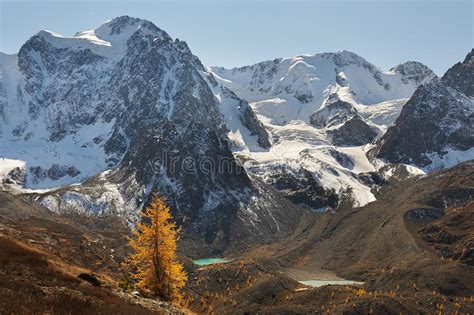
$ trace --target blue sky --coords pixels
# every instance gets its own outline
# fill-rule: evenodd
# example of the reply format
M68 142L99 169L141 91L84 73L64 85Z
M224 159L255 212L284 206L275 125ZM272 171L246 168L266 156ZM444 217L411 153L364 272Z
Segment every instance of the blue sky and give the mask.
M21 0L11 1L0 0L0 52L16 53L24 42L32 35L43 28L66 35L71 35L78 31L95 27L114 16L127 15L148 19L171 35L187 41L194 54L198 55L204 64L230 67L246 65L260 61L299 54L345 50L353 51L385 70L407 60L422 61L438 74L442 74L456 62L462 60L473 45L473 1L431 1L427 0L411 1L357 1L353 0L339 1L225 1L156 1L143 2L135 1L25 1Z

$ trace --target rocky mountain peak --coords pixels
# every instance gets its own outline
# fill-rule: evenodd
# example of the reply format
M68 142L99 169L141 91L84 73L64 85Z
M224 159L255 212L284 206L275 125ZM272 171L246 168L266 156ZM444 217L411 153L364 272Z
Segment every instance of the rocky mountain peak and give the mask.
M403 77L401 78L407 82L410 81L416 82L418 85L428 81L436 77L433 71L423 64L419 62L413 61L406 61L389 70L391 72L396 73L400 73Z
M317 128L325 128L330 139L333 144L339 146L347 146L362 145L370 142L376 137L377 133L363 120L358 111L353 104L343 100L336 94L331 94L321 108L311 115L310 120L311 125Z
M420 85L413 95L405 105L395 122L377 142L378 144L372 152L378 157L392 163L404 163L413 164L428 170L446 167L474 157L474 103L472 97L474 83L472 50L462 63L457 63L440 79L434 79L427 83Z
M28 58L27 52L32 52L31 59L35 59L36 54L45 55L40 58L44 59L51 55L50 59L61 53L66 54L73 52L84 52L106 58L114 62L120 61L125 55L129 49L129 41L148 38L151 42L169 43L173 44L173 40L168 34L149 21L127 16L122 16L113 19L105 23L94 29L90 29L78 32L70 37L53 32L45 30L40 31L31 37L21 48L19 54L19 58ZM174 44L178 49L183 51L190 55L191 53L185 42L175 39ZM56 52L52 53L54 49Z
M324 53L322 54L323 56L330 57L334 62L336 66L341 67L349 65L359 65L370 64L369 62L362 57L355 53L350 51L344 50L336 52Z
M128 16L121 16L108 21L94 30L94 32L98 38L111 42L116 41L123 41L131 37L131 35L138 31L141 31L146 34L158 36L162 39L170 39L170 36L164 31L159 28L154 24L147 20L132 17ZM84 33L80 32L75 35L79 37Z
M276 213L267 209L263 200L268 194L253 184L245 171L232 154L222 111L243 131L260 146L270 146L268 136L247 102L213 82L197 57L193 55L185 42L173 39L149 21L124 16L109 21L95 29L80 32L70 38L51 32L43 31L30 38L22 47L18 55L19 73L6 68L2 56L2 93L0 97L0 115L4 132L0 134L0 152L10 159L23 161L21 177L11 173L9 178L17 177L23 186L31 189L61 187L62 190L40 199L50 209L57 212L72 208L78 212L97 213L114 212L132 225L139 217L139 211L146 203L152 190L166 196L176 216L184 225L195 230L191 235L205 235L207 242L228 242L230 237L229 224L238 220L250 237L264 226L275 233L281 231ZM250 218L243 214L248 209L258 214ZM80 184L70 188L71 183Z
M472 49L465 58L463 62L459 62L449 69L442 78L442 79L446 84L470 97L474 97L474 85L472 79L474 72L474 49Z

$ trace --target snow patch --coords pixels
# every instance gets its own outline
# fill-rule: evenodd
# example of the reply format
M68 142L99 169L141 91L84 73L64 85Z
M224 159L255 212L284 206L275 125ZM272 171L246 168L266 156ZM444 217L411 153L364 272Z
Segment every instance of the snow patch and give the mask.
M474 159L474 147L464 151L458 150L448 147L444 149L442 154L434 153L429 154L428 157L432 162L431 164L423 168L424 171L429 172L440 169L444 168L448 168L465 161Z

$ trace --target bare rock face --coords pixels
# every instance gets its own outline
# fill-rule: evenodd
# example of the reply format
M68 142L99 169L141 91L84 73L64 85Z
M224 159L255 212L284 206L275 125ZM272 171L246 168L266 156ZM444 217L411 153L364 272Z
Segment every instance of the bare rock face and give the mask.
M342 126L338 128L333 130L329 130L328 133L331 137L333 143L338 146L354 146L363 145L368 143L375 139L377 133L370 127L364 121L360 116L356 115L349 120L345 122Z
M325 103L323 107L311 115L310 120L311 125L317 128L328 128L336 126L341 124L347 121L351 118L358 114L357 110L355 109L353 105L347 102L341 100L336 96L338 95L334 95L329 97L328 101Z
M324 188L313 176L308 170L301 170L297 171L281 166L273 168L271 175L268 176L267 182L285 195L288 199L297 204L313 210L323 211L326 209L333 209L337 207L339 200L338 194L333 190Z
M373 140L378 135L364 120L353 105L348 102L339 99L338 95L331 95L326 102L323 107L311 115L310 122L315 128L325 128L327 133L330 137L332 143L337 146L355 146L367 144Z
M446 72L442 79L449 86L455 89L469 97L474 97L474 86L473 82L474 64L474 48L468 54L463 62L459 62L456 64Z
M222 89L223 93L227 98L232 99L238 102L237 110L239 119L243 126L247 128L252 136L257 136L257 142L260 147L267 149L271 146L270 136L263 125L258 119L255 113L247 101L238 97L234 92L227 88L218 84L212 75L210 75L212 79L216 86L219 85L219 88Z
M3 184L12 185L16 185L20 186L24 184L25 180L25 174L24 169L23 169L19 167L16 167L10 171L4 179L3 177Z
M240 118L244 126L251 131L251 135L256 135L258 138L258 144L263 148L269 148L271 145L270 141L270 137L268 133L263 126L250 106L246 100L240 100L239 103Z
M36 167L31 167L28 174L31 178L30 177L30 181L34 182L38 182L47 178L53 180L58 180L66 176L75 177L79 175L80 171L75 167L71 165L64 165L54 164L48 169L44 169L38 166Z
M425 65L421 63L413 61L407 61L389 70L395 72L402 74L402 82L414 82L417 86L427 82L436 77L436 75Z
M455 65L440 79L436 79L419 87L403 108L394 125L388 129L385 135L378 140L376 148L369 153L393 163L410 163L431 169L444 166L433 161L441 160L451 151L458 152L458 160L468 159L468 155L462 153L471 150L474 146L474 102L472 98L472 86L474 86L473 57L471 51L463 62Z

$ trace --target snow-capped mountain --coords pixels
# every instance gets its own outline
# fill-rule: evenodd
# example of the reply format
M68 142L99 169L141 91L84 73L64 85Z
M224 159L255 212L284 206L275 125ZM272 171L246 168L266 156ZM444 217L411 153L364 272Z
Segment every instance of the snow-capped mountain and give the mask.
M428 171L451 166L474 157L474 50L470 51L463 62L458 63L448 70L443 77L420 86L403 108L395 123L379 140L372 154L391 163L404 163L413 164L423 168Z
M271 149L263 151L246 144L245 139L238 134L229 135L234 144L234 152L245 160L247 169L282 191L294 201L316 209L336 204L335 200L348 193L353 198L356 205L363 205L375 199L370 189L380 181L369 180L377 169L366 159L367 144L384 133L397 117L402 107L418 86L435 78L435 74L423 64L416 62L407 62L384 72L358 55L347 51L305 55L262 62L249 66L230 69L215 67L209 68L219 83L235 92L240 97L249 101L257 116L268 131L273 142ZM306 189L307 182L311 182L312 189Z
M187 237L204 240L215 248L222 248L233 240L264 239L291 231L302 212L286 199L315 210L335 209L342 199L350 198L356 207L376 200L372 190L392 174L377 157L396 163L409 163L426 166L419 156L449 148L466 152L472 152L472 83L472 57L454 67L440 80L425 66L416 62L406 62L384 72L356 54L347 51L276 59L241 68L205 68L184 42L173 38L149 21L123 16L109 21L95 29L80 32L69 38L49 31L40 31L24 44L17 55L0 54L0 185L34 194L34 200L57 212L72 211L105 215L118 215L132 225L154 190L166 196L179 222L188 230ZM446 141L435 137L442 146L432 151L419 152L410 147L393 150L404 134L405 121L413 115L424 117L437 127L436 135L449 134ZM408 172L422 172L412 167L407 167Z
M109 21L95 29L81 32L69 38L45 30L31 37L21 48L18 55L1 55L2 93L0 100L0 156L10 159L0 174L5 183L12 183L31 189L61 187L75 183L82 183L39 195L36 200L54 211L73 211L101 214L114 213L133 223L153 190L165 195L181 222L211 243L224 244L232 235L240 237L284 233L293 221L292 207L280 202L271 192L264 192L257 183L253 183L233 155L228 144L226 127L220 110L233 119L231 128L235 128L257 147L262 148L269 146L268 135L248 104L224 87L218 85L182 40L174 39L149 21L123 16Z
M0 102L2 149L9 157L27 160L26 188L48 188L81 181L107 168L115 165L121 160L137 130L137 124L144 125L151 124L154 119L182 120L189 123L193 118L217 129L222 127L216 99L207 85L207 78L198 59L192 55L185 42L174 40L150 22L124 17L112 20L96 29L77 33L74 37L66 38L51 32L41 31L26 42L17 55L1 55L3 95ZM248 109L248 114L236 116L252 129L251 134L260 132L257 121L252 127L252 112ZM221 101L244 102L228 91ZM199 111L191 105L193 98L205 100ZM184 91L192 89L191 99L187 100ZM260 142L265 145L265 132L261 131ZM174 106L182 102L189 106ZM153 43L145 42L149 37Z
M336 53L326 53L311 55L302 55L290 58L277 59L239 68L227 69L216 67L211 68L220 83L230 88L239 96L253 103L259 114L268 116L274 124L284 124L295 121L309 122L310 115L320 108L329 95L336 93L358 104L365 105L372 105L391 100L405 99L410 97L418 85L435 77L434 73L421 63L413 62L407 62L391 69L387 72L383 72L360 56L348 51L343 51Z

